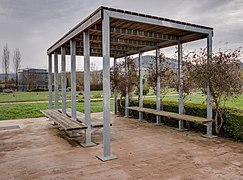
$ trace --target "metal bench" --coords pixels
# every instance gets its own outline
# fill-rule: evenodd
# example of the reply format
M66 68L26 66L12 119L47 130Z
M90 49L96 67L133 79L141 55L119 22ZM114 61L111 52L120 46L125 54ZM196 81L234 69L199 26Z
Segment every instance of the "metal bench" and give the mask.
M188 121L196 123L205 124L210 123L208 122L212 122L212 120L209 120L205 118L194 116L189 115L181 114L165 111L159 111L154 109L148 108L143 108L134 106L132 107L128 107L129 110L133 110L135 111L147 113L156 115L163 116L170 118L174 118L175 119Z
M84 129L88 129L87 128L84 124L73 120L67 116L66 116L62 114L56 110L42 110L41 112L48 118L53 121L58 125L66 132L68 133L68 135L73 137L74 136L79 132Z

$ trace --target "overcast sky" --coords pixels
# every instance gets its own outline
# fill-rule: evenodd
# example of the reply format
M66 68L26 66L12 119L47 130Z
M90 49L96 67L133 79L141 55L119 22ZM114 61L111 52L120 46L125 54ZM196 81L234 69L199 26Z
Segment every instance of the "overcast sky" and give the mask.
M214 28L213 51L222 48L235 48L243 45L243 0L0 0L0 52L2 57L3 46L7 43L11 53L11 62L14 48L19 48L22 55L22 68L47 68L47 59L46 50L63 35L95 10L100 6L105 6L143 13L153 15L209 26ZM203 41L185 46L187 48L192 48L207 45ZM82 62L77 62L78 69L82 68ZM100 62L96 65L100 66ZM80 58L78 61L82 61ZM1 73L2 68L0 68Z

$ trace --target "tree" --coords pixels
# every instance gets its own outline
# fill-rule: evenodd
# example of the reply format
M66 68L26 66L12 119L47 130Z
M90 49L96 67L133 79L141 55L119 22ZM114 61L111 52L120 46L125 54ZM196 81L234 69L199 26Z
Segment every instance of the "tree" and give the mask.
M16 79L16 86L18 86L18 71L21 65L20 66L21 62L21 54L18 48L17 47L14 51L13 58L13 68L15 73Z
M213 100L215 107L216 114L215 117L216 133L219 133L222 126L224 122L223 117L223 108L226 100L232 96L236 96L242 92L242 83L240 69L240 62L241 48L234 50L230 50L223 52L218 52L212 55L211 61L212 62L208 63L207 58L207 53L205 49L202 49L198 52L192 52L187 58L190 68L189 67L190 72L189 73L191 78L198 87L201 88L202 92L206 94L207 92L207 87L209 87Z
M9 49L7 44L6 44L3 49L2 62L3 73L5 74L5 84L7 84L9 71L9 67L10 61L9 62L10 56L10 54Z
M111 71L111 85L113 90L115 86L116 88L117 86L117 91L120 92L120 100L125 97L126 93L126 87L128 87L129 98L131 98L131 92L133 92L138 85L139 79L138 79L136 63L135 63L133 58L132 57L128 57L127 59L128 71L128 81L126 81L125 67L125 63L124 61L120 62L117 62L116 67L115 65L114 71Z
M163 100L163 99L168 91L168 88L171 87L175 87L175 84L177 84L177 74L176 70L172 68L171 62L170 59L165 57L164 53L160 53L159 57L159 69L158 73L160 77L161 99L162 102ZM151 87L156 91L157 78L156 63L156 57L152 57L152 62L151 64L147 70L146 76L148 84ZM162 110L163 108L163 103L162 105ZM176 87L177 89L177 86Z

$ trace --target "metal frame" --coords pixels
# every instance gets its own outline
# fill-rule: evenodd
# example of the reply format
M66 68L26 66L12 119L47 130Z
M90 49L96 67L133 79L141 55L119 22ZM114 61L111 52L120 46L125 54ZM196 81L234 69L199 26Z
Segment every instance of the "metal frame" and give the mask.
M95 146L96 144L92 142L91 135L91 123L90 104L90 50L89 37L89 33L90 32L87 31L83 32L84 42L84 98L85 102L84 106L85 116L85 124L88 128L85 131L85 142L81 144L84 148L85 147Z
M72 114L72 118L73 120L77 120L76 117L77 119L76 108L76 42L73 38L70 42L71 59L71 100Z
M143 82L142 67L142 52L139 52L139 56L138 60L139 64L138 62L139 72L139 107L143 107ZM139 120L141 121L143 118L143 113L141 112L139 112Z
M207 119L212 120L213 113L212 104L212 96L208 85L207 98ZM210 64L212 60L211 61L212 55L212 33L209 33L207 37L207 57L208 55L207 63ZM212 137L212 122L210 122L209 124L208 122L207 129L207 135L208 137Z
M110 18L108 14L104 11L103 13L102 28L102 35L103 43L102 41L103 53L103 143L104 147L102 156L97 156L100 160L105 161L115 159L117 157L111 154L110 138Z
M184 109L183 92L183 67L182 69L183 65L182 48L182 43L180 42L178 42L178 83L179 99L179 114L184 114ZM183 127L183 120L179 120L179 129L183 129L184 125Z
M128 83L128 67L129 69L127 61L128 57L126 55L125 57L125 75L126 87L125 92L126 90L125 99L125 117L128 117L129 115L129 108L128 110L129 104L129 98L128 85L129 81Z
M160 67L160 57L159 59L160 54L160 50L158 47L156 50L156 77L157 75L156 80L156 110L160 111L161 109L161 101L160 86L160 73L159 75ZM161 117L157 115L156 118L156 123L157 125L161 124Z
M111 154L110 139L110 57L114 57L114 69L116 64L116 58L127 57L134 54L139 54L139 81L140 85L139 98L139 106L143 106L142 101L142 77L141 68L142 52L156 50L157 71L159 67L158 60L158 49L175 45L178 45L178 49L182 48L180 44L206 38L207 38L208 60L210 64L212 53L212 43L213 29L211 28L172 20L143 14L104 7L100 7L87 18L72 29L47 50L49 65L48 69L49 95L49 109L52 109L52 54L54 54L54 89L55 109L58 109L58 83L57 54L62 54L62 92L64 96L62 100L63 103L62 110L65 111L65 93L64 89L65 85L64 78L65 77L64 64L65 55L71 55L71 71L72 111L72 119L76 120L76 55L85 55L85 120L87 125L90 126L90 98L89 94L90 90L89 83L90 78L89 71L89 56L95 56L103 57L103 144L103 153L99 158L104 161L116 158ZM134 31L131 27L127 28L111 27L111 24L124 20L128 22L136 22L135 25L150 25L148 29ZM207 119L212 119L212 98L209 88L208 91ZM160 80L157 75L157 86L156 109L160 109ZM169 34L165 34L156 32L149 32L158 27L165 28L172 30ZM91 134L88 127L85 142L87 146L91 141ZM212 137L212 123L209 123L207 130L207 135ZM179 112L182 113L181 96L183 89L179 88L180 99ZM125 106L128 107L129 101L127 88ZM179 63L181 63L182 55L181 50L178 54ZM117 100L117 91L115 88L114 93L114 100ZM184 33L183 35L173 34L174 31ZM180 70L178 74L181 78L181 64L179 64ZM156 118L157 125L160 123L160 119ZM116 114L116 103L114 103L114 111ZM126 63L126 74L128 74L128 68ZM126 116L129 116L128 111L126 108ZM138 116L142 120L142 113ZM183 128L182 123L178 127ZM184 83L181 80L181 85Z
M48 104L48 108L51 109L52 109L52 56L50 53L48 56L48 102L49 100Z
M54 109L58 110L58 56L57 52L54 52Z
M66 114L66 64L65 51L65 47L62 46L61 49L61 62L62 78L61 76L62 80L61 78L62 94L62 113L65 114Z
M114 104L113 111L114 109L114 114L117 114L117 87L114 87ZM115 72L116 64L116 60L118 59L114 58L113 72Z

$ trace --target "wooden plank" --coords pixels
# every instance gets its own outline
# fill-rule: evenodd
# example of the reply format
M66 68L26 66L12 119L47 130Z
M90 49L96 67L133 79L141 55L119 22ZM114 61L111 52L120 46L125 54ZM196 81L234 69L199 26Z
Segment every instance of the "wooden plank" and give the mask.
M51 119L55 122L57 123L65 129L65 131L78 130L85 129L87 128L84 124L76 122L64 115L55 110L43 110L45 111L41 111L45 116Z
M91 114L91 127L95 128L102 127L103 127L103 119L99 119L99 118L92 117L92 112ZM77 120L80 122L84 123L85 121L85 117L84 113L77 111ZM71 110L69 107L66 111L67 116L71 117ZM62 112L60 108L59 111L60 112ZM110 123L110 126L112 126L112 123Z
M211 120L209 120L205 118L199 117L188 115L180 114L171 112L163 111L158 111L154 109L146 108L141 108L133 106L134 107L128 107L129 110L133 110L146 113L157 115L163 116L167 117L182 120L180 119L192 122L200 123L205 124L213 121Z

